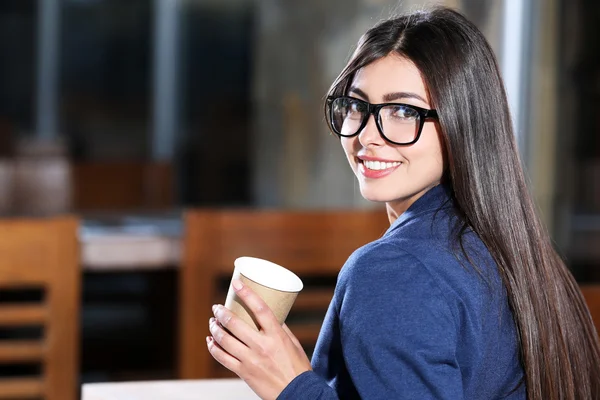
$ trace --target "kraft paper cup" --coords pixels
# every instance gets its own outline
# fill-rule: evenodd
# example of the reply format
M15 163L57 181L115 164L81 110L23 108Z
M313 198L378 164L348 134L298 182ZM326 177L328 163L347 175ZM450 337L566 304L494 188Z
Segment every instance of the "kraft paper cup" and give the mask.
M281 266L266 260L250 257L241 257L236 259L234 263L235 267L232 279L239 279L261 297L273 312L279 323L283 324L298 294L303 289L303 283L297 275ZM258 331L259 327L253 315L248 309L245 304L235 293L230 284L225 304L226 307Z

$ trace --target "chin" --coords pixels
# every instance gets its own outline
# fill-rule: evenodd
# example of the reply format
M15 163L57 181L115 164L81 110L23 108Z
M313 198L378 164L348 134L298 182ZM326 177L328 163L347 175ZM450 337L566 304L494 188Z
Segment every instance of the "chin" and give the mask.
M381 190L373 190L373 188L367 188L361 187L360 189L362 197L369 201L382 203L386 203L392 201L396 198L393 193L387 193L387 191Z

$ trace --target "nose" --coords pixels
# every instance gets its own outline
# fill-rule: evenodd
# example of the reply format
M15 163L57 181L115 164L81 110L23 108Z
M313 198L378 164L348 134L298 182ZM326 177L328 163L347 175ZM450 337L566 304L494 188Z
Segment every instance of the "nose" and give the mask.
M361 131L358 136L359 141L363 147L366 147L376 145L383 145L384 141L377 127L375 119L375 115L370 115L365 126Z

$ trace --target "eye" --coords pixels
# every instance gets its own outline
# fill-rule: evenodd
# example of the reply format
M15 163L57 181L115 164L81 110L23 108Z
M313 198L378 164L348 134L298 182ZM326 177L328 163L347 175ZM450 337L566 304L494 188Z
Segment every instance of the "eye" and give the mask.
M402 105L395 106L390 106L387 113L391 118L409 121L413 121L419 118L418 112L413 108Z
M344 109L346 118L355 119L361 119L363 115L364 111L364 106L360 103L355 101L349 100L344 104L345 111Z

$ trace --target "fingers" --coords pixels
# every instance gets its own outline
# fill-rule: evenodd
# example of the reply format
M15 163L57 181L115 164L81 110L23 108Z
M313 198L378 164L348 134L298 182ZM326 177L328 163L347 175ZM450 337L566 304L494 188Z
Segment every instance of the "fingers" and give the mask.
M291 331L288 326L284 323L282 326L283 329L286 333L292 342L297 348L302 350L303 351L304 351L302 346L298 339L296 337Z
M212 308L214 315L219 324L230 332L237 340L249 347L255 345L258 339L257 337L259 334L256 330L225 307L221 305L214 305Z
M206 339L208 350L215 360L228 369L238 375L240 370L241 365L240 361L235 358L229 354L215 341L213 337L206 337Z
M209 321L209 328L213 338L216 343L225 351L236 359L240 360L248 353L248 349L246 345L233 336L225 330L215 318L211 318Z
M232 281L232 286L239 298L241 298L247 307L253 314L261 329L267 333L275 330L280 329L280 325L270 308L266 304L254 291L237 279Z

